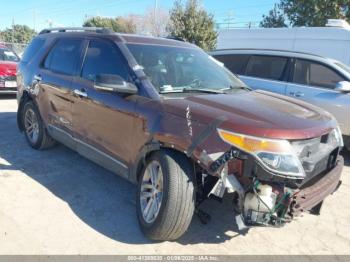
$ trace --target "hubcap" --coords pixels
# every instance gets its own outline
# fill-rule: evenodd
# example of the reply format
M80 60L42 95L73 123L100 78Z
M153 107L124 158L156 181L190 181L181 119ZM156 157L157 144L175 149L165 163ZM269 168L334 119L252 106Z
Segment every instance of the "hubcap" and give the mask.
M157 161L153 161L148 164L143 176L142 181L140 196L140 201L143 218L148 224L154 222L157 217L161 207L163 195L163 174L160 165Z
M28 109L25 114L25 121L24 121L26 133L29 140L34 144L38 141L39 133L39 125L37 117L35 113L32 109Z

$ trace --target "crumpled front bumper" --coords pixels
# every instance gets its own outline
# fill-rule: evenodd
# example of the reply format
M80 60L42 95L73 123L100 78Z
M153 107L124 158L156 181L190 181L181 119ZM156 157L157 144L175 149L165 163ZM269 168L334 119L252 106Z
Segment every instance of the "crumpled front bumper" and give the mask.
M313 208L319 204L329 195L336 191L341 183L340 179L344 164L344 160L342 156L338 156L337 163L335 167L321 178L312 184L302 188L296 191L293 195L291 204L290 209L290 214L294 217L299 215L303 212L309 211Z

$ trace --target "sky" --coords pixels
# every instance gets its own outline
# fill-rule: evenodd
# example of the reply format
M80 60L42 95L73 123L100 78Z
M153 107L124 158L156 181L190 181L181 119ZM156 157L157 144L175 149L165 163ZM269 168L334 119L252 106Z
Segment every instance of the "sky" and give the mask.
M70 26L81 26L86 17L99 15L100 16L113 17L131 14L143 14L147 9L154 8L156 1L157 1L160 8L169 9L173 6L174 0L36 0L0 0L0 30L11 27L13 20L15 24L25 24L37 31L49 26L51 20L53 27ZM230 26L241 27L245 27L249 22L253 22L253 25L258 25L262 18L262 14L267 14L270 9L272 9L277 0L202 0L205 9L214 15L215 20L223 27L228 27L227 22L230 21Z

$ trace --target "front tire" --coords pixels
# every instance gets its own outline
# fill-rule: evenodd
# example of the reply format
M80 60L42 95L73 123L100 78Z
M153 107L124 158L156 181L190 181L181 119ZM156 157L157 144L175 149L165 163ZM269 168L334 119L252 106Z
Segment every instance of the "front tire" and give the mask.
M47 149L55 145L55 141L48 134L37 108L32 101L27 101L23 108L22 120L25 136L28 143L31 147L38 150L42 150Z
M193 216L195 205L195 194L193 182L193 167L190 162L185 156L173 151L167 150L163 150L154 153L147 159L146 164L141 174L138 185L137 204L137 213L140 226L144 234L149 238L155 240L175 240L182 236L188 228Z

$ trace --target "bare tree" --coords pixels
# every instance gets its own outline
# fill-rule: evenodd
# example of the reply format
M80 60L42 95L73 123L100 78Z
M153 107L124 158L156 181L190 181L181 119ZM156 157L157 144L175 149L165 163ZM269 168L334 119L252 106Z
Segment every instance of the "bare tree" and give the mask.
M136 20L137 30L138 33L143 34L150 35L158 37L166 36L168 35L167 26L170 16L169 17L169 12L166 10L161 8L153 9L149 8L151 9L146 10L145 14L140 16L133 15L132 17Z

